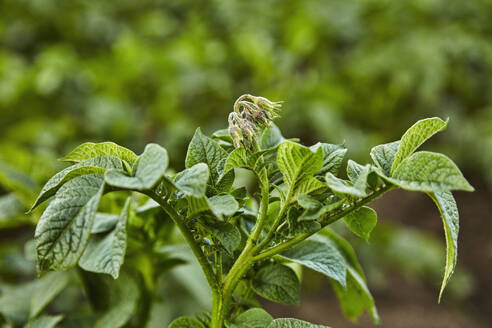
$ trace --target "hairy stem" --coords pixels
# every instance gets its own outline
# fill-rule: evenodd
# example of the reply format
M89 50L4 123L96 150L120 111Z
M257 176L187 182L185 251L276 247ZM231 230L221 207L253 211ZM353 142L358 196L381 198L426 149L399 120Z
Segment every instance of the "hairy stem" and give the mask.
M366 204L371 202L380 196L384 193L394 188L394 186L389 185L385 185L368 196L357 201L353 205L342 211L330 216L326 217L321 223L322 227L325 227L331 224L344 217L355 210ZM279 244L260 253L253 258L254 262L271 257L287 249L308 238L318 232L319 230L315 231L298 235L293 238Z

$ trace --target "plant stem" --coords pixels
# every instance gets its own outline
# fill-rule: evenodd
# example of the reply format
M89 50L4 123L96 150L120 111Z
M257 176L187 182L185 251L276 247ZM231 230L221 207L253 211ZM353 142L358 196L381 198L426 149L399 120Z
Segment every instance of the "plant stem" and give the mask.
M177 213L172 206L168 204L168 202L153 191L145 191L144 193L158 203L171 218L177 226L197 259L205 275L212 292L212 312L215 308L219 308L221 303L221 297L220 284L217 280L212 267L201 248L196 242L191 232L186 225L182 216Z
M394 186L389 185L385 185L368 196L361 199L348 208L340 212L328 217L321 224L323 228L331 224L344 217L348 214L366 204L371 202L380 196L384 193L394 188ZM301 234L291 239L281 243L256 255L253 259L254 262L271 257L283 251L308 238L318 232L319 230L317 231Z

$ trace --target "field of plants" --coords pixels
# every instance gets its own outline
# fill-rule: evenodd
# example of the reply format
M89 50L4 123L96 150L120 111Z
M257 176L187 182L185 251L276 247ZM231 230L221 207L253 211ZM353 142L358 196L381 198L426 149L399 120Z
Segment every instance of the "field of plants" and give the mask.
M492 194L492 5L489 0L436 0L224 1L126 0L115 2L91 0L4 0L0 2L0 327L235 327L370 327L379 322L387 327L488 327L492 321L490 309L492 243L489 204Z

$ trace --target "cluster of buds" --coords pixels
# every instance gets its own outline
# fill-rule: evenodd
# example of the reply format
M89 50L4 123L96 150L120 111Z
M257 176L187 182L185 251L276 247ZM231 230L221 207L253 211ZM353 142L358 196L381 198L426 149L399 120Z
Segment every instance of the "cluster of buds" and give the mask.
M247 94L246 94L239 97L234 104L234 111L229 116L229 133L232 138L236 148L244 147L247 149L255 149L257 144L256 138L260 131L269 126L272 121L280 116L281 102L272 102L263 97L257 97Z

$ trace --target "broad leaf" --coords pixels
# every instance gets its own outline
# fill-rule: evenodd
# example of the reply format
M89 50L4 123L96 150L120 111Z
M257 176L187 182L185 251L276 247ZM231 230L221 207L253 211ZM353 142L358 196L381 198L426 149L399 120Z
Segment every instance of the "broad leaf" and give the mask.
M35 235L38 270L42 272L48 270L63 270L68 269L76 265L87 244L97 208L103 192L104 182L102 175L85 175L73 179L62 186L55 195L55 199L51 202L41 217L36 228Z
M205 196L206 189L209 176L209 169L207 165L203 163L199 163L187 169L186 169L180 173L175 177L174 182L175 186L186 195L191 196L197 197L201 197Z
M118 279L116 281L116 286L112 300L114 302L108 311L106 311L102 317L98 319L93 328L119 328L124 326L131 318L134 314L137 307L139 296L139 291L138 286L134 280L129 276L123 275Z
M272 123L270 127L266 128L263 133L260 140L260 148L263 150L273 148L279 145L286 140L282 135L280 130L276 125Z
M347 151L347 149L339 145L330 144L326 143L317 143L309 148L313 151L317 151L318 148L321 148L323 152L323 164L321 170L316 175L324 175L328 172L334 174L338 174L339 171L342 165L343 160Z
M32 206L30 210L31 211L50 197L54 195L61 186L68 181L78 176L90 174L102 174L109 169L116 169L121 170L122 168L121 160L116 157L110 156L103 157L95 157L81 162L64 169L52 177L43 187L38 197Z
M130 198L129 197L117 222L113 230L107 233L93 235L79 262L79 266L85 270L98 273L105 273L111 275L114 279L118 279L120 268L123 263L126 251L126 242L127 238L126 229L126 225L129 213Z
M45 315L38 318L27 323L24 328L55 328L57 324L63 320L63 315L51 316Z
M106 183L112 186L121 188L139 190L147 190L151 189L165 176L165 172L168 166L168 155L166 150L157 144L148 144L143 153L139 158L134 168L134 176L127 176L124 172L116 170L111 170L106 172L105 177Z
M230 195L221 195L219 196L214 196L208 199L212 212L219 218L227 217L232 215L238 210L239 206L238 202Z
M443 222L445 232L446 246L446 264L442 283L439 295L439 302L440 302L443 292L453 273L456 265L457 259L459 224L459 214L457 206L452 193L448 191L449 192L443 192L429 193L429 195L433 200L439 209Z
M430 118L417 121L413 126L409 128L401 138L401 142L395 155L390 171L391 175L393 174L400 164L428 139L436 133L445 129L447 125L447 121L444 121L436 117L434 118Z
M295 200L296 194L306 194L324 187L322 183L315 179L313 175L321 169L323 164L323 154L320 147L316 152L312 152L309 148L303 146L289 141L284 141L279 147L277 157L277 164L284 177L284 181L288 189L288 194Z
M391 168L393 164L394 158L400 144L400 140L393 142L379 145L372 148L370 152L370 155L376 165L383 171L385 175L389 177L391 174Z
M37 281L37 285L30 302L30 318L34 318L68 285L69 279L67 273L63 272L52 272L47 274Z
M352 183L351 181L347 181L339 178L328 172L325 177L326 182L329 188L335 193L340 194L348 195L356 197L364 197L367 195L365 191L365 187L362 183L356 184Z
M185 163L187 169L199 163L204 163L208 165L210 172L211 182L214 188L217 188L218 181L224 170L224 167L228 154L217 142L203 134L198 127L188 147Z
M74 163L78 163L95 157L108 156L113 156L121 159L129 163L129 164L133 164L137 159L137 155L130 150L116 144L112 142L105 142L101 143L85 143L81 145L76 148L66 156L60 159L60 161L65 161Z
M113 230L119 220L119 216L114 214L102 213L96 213L91 231L91 234L95 234L104 233Z
M344 286L346 282L346 271L347 265L344 257L333 242L329 239L318 236L314 236L303 241L289 249L281 253L280 255L294 262L298 263L323 274L337 281Z
M167 327L170 328L205 328L205 327L201 322L194 318L190 317L180 317L171 322L171 324Z
M363 271L358 261L354 251L349 243L329 229L323 229L321 233L320 237L327 238L333 242L344 257L347 264L347 283L345 287L334 280L330 280L337 295L342 311L346 317L353 321L357 319L366 309L375 323L379 323L379 317L375 306L373 297L367 287Z
M299 299L300 287L298 278L294 271L289 267L279 264L270 264L263 267L258 271L256 273L252 281L253 290L259 295L272 301L285 304L299 304Z
M207 227L218 240L222 244L229 254L233 254L236 249L240 246L241 240L241 234L239 230L235 225L228 223L220 223L214 226Z
M350 213L343 218L345 222L352 232L361 238L365 239L367 241L369 240L370 234L376 225L377 223L377 216L376 212L372 209L368 207L363 206Z
M325 326L313 324L308 322L296 319L290 318L282 318L280 319L276 319L269 325L265 328L330 328L327 326Z
M404 189L408 190L428 192L435 192L457 190L473 191L474 189L463 176L459 169L453 161L444 155L437 153L422 151L415 153L403 161L398 167L389 180L396 185Z
M252 308L240 314L233 319L231 323L230 328L265 328L273 321L273 317L269 313L264 310L260 308Z

